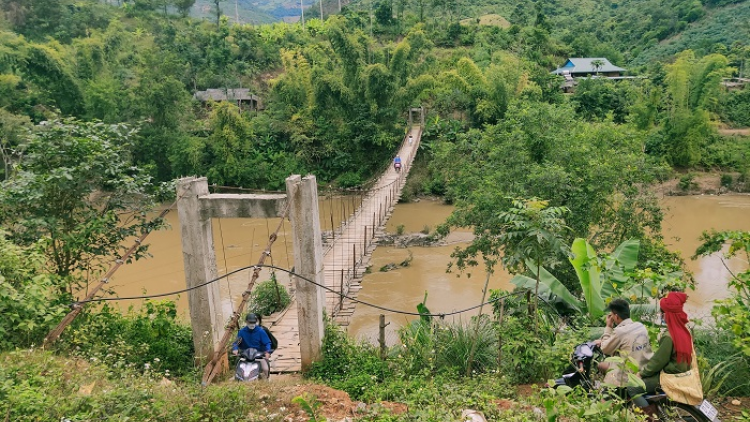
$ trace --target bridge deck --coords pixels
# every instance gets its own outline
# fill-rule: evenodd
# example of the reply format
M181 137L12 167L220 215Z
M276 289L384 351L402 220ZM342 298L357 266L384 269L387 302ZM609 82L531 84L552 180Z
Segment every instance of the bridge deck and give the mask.
M343 225L340 234L335 236L324 256L325 285L339 293L343 287L344 294L354 296L360 288L359 284L375 245L372 240L384 227L400 195L421 139L421 128L413 127L410 132L414 141L410 143L405 139L399 151L403 168L398 172L391 166L382 174L368 194L363 198L362 205ZM295 300L286 311L277 315L274 321L270 321L270 329L279 342L278 348L271 358L271 372L297 372L301 370L297 306ZM354 310L354 304L347 300L341 300L338 294L326 290L326 308L328 315L335 315L335 321L346 325Z

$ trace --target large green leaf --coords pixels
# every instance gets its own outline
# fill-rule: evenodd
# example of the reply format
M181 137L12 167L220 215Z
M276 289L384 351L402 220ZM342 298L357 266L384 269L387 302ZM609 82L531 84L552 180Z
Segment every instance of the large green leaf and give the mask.
M577 274L582 287L583 292L590 317L594 319L601 317L604 313L605 304L601 295L602 287L600 277L600 271L596 268L590 265L590 261L596 258L596 253L588 242L584 239L576 237L571 248L574 257L569 259Z
M606 266L609 270L610 282L616 284L623 284L628 283L629 279L625 272L631 271L636 267L640 245L640 241L636 239L629 239L620 244L611 255L611 258L607 261ZM606 297L614 296L614 292L605 291L601 296Z
M612 255L620 264L625 271L630 271L634 269L637 263L638 256L639 252L640 242L638 239L629 239L620 244L615 250Z
M546 270L542 267L540 276L539 293L539 297L549 300L562 302L567 307L578 312L582 311L584 304L573 295L569 291L560 281ZM536 285L536 279L522 275L516 275L511 281L512 284L522 288L527 288L533 291Z

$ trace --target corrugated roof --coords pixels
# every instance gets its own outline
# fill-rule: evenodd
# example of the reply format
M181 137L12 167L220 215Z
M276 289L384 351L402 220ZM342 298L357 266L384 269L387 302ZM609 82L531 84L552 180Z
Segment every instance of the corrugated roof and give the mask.
M194 98L205 103L210 100L215 101L234 101L253 100L258 101L258 99L255 95L251 94L249 89L245 88L240 88L236 89L209 89L205 91L199 91L194 94Z
M574 73L591 73L598 72L602 73L621 72L625 72L626 69L613 65L607 58L569 58L565 64L551 73L556 74L562 74L565 72L573 74ZM599 68L595 67L591 62L600 61L604 64Z

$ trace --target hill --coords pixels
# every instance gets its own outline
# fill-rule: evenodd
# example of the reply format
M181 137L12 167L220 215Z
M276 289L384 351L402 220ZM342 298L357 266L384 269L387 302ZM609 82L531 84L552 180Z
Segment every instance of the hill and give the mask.
M301 16L300 7L300 2L292 0L221 0L220 5L223 14L229 17L233 23L238 17L240 23L260 24L284 21L295 21ZM191 11L192 16L200 18L206 18L215 16L214 8L215 4L213 0L197 0ZM303 0L302 3L306 9L314 4L314 0Z
M662 42L648 47L637 57L632 62L636 65L644 65L653 61L667 59L680 51L690 48L701 54L707 54L713 52L721 52L721 47L717 50L717 45L731 46L736 43L745 44L750 40L750 2L746 2L714 10L701 19L688 26L684 31Z

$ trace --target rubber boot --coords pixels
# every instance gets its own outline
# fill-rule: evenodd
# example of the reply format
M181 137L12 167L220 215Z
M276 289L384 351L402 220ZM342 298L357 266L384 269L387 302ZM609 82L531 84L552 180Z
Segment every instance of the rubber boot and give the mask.
M658 408L656 404L648 404L650 405L640 408L643 413L647 416L647 421L650 422L656 422L660 421L660 419L658 413Z

